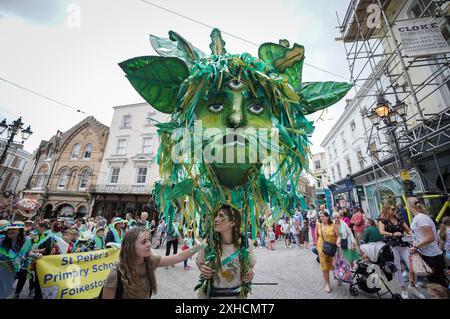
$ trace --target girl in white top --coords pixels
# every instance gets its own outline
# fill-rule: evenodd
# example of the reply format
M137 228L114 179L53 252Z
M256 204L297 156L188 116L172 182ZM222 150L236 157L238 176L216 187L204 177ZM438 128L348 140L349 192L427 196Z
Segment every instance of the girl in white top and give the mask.
M426 277L430 282L440 284L446 287L447 285L444 272L445 266L444 253L439 247L438 237L436 227L432 219L427 214L425 206L415 197L411 197L407 200L411 213L414 217L411 223L411 229L413 233L413 247L410 248L410 253L419 253L424 261L433 269L433 274Z

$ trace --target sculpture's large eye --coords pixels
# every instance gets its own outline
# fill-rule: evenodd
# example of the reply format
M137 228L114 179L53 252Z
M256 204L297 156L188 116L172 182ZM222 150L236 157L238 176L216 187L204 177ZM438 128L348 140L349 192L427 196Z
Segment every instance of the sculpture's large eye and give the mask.
M253 113L258 115L262 113L264 111L264 107L263 104L257 103L253 103L248 107L249 111Z
M208 107L208 110L214 113L219 113L224 109L224 105L219 103L215 104L213 104Z

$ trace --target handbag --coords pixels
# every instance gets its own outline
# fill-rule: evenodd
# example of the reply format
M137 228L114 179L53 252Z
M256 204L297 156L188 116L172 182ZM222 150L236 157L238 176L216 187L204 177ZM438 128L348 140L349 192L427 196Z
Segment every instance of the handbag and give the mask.
M412 270L417 276L429 276L433 274L433 270L423 259L420 255L419 253L413 253L411 254L410 255L410 262Z
M329 256L334 257L336 253L337 249L337 245L331 242L327 241L325 241L323 235L322 228L320 225L321 232L321 236L323 241L323 245L322 249L323 253Z
M348 239L341 239L341 248L347 250L348 248Z
M350 263L344 258L340 252L338 252L335 256L333 260L333 264L334 270L333 269L334 278L339 281L350 283L352 282L352 275L353 275Z
M346 250L348 250L348 238L344 239L343 240L342 236L343 238L341 230L339 227L340 236L341 234L341 249Z

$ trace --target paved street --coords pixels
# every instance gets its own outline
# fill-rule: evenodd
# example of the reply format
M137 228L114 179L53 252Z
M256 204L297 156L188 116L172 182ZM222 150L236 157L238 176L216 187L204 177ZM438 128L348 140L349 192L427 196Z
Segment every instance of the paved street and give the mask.
M349 295L348 285L337 286L337 282L332 278L332 290L330 294L323 292L323 281L319 265L316 260L316 256L311 251L300 248L284 248L284 242L277 240L275 252L259 248L255 249L257 261L254 271L254 279L253 292L248 298L275 299L281 298L292 299L342 299L355 298ZM193 259L188 262L193 268L188 271L183 269L182 263L168 269L158 268L156 275L158 283L158 294L153 298L197 298L197 294L193 290L198 281L199 272ZM355 299L364 299L379 298L374 294L360 293ZM156 252L162 255L166 251L161 249ZM260 285L260 283L273 283L277 285Z
M347 283L337 287L337 282L332 278L332 290L330 294L323 292L323 281L319 266L316 260L316 256L311 251L296 247L290 249L284 247L284 241L277 241L275 252L267 249L255 248L257 262L254 271L255 275L254 279L253 292L248 298L253 299L329 299L368 299L379 298L374 294L366 294L362 290L357 298L350 296ZM164 268L158 268L156 274L158 285L158 293L152 297L158 299L178 299L197 298L197 294L192 290L198 283L199 272L195 264L195 256L189 262L191 269L187 271L183 269L183 263L178 264L174 267ZM21 298L28 298L28 282L22 291ZM154 250L156 254L165 255L165 248ZM422 293L426 294L425 289L420 289ZM390 294L385 297L390 299Z

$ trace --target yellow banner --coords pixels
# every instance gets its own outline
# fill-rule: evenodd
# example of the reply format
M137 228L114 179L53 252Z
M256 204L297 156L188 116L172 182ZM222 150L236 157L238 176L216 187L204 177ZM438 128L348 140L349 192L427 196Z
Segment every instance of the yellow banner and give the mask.
M113 248L103 250L81 253L45 256L37 261L37 274L44 299L90 299L98 297L99 294L110 271L117 263L119 259L119 249Z

